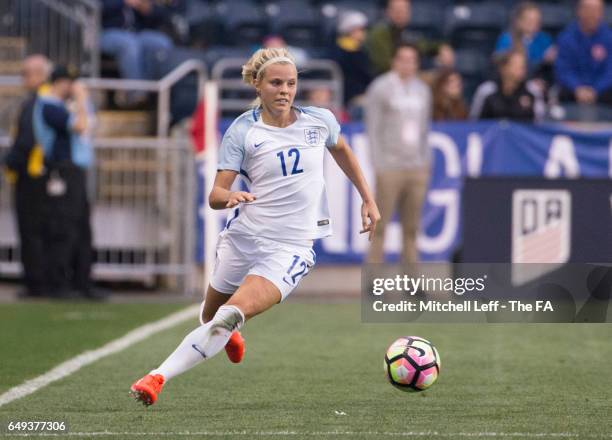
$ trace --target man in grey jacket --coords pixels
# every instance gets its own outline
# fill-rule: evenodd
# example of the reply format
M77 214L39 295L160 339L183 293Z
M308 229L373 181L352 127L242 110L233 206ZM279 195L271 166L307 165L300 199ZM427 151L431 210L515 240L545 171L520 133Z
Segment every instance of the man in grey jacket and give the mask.
M415 46L408 44L400 44L396 50L393 58L391 71L376 78L367 90L365 106L365 119L372 161L376 174L376 201L381 211L382 218L377 226L368 257L368 263L379 263L384 261L384 242L386 227L395 210L398 209L403 231L403 242L402 263L412 263L417 261L416 241L421 211L430 175L431 152L427 143L432 104L430 88L418 78L419 64L419 53Z

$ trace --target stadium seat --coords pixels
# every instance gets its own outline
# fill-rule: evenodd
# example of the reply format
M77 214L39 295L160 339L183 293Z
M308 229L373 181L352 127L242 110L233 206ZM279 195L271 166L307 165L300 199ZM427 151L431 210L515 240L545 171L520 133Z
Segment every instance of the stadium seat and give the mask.
M412 18L409 26L411 31L419 35L423 38L431 40L436 40L441 38L443 34L443 23L440 19L440 11L446 2L435 2L424 0L412 1Z
M569 23L572 21L574 15L572 8L565 4L559 3L540 3L538 5L542 13L542 29L550 34L554 37Z
M233 0L231 3L227 2L221 2L216 5L216 11L224 29L224 42L231 43L237 46L250 46L260 44L264 37L270 32L270 28L268 18L262 6L250 0Z
M22 37L8 37L0 36L0 59L3 61L0 65L0 75L15 75L20 73L21 69L21 63L27 52L28 43L26 39Z
M464 96L471 97L479 84L489 79L493 76L492 66L488 55L478 50L472 49L460 49L456 51L456 69L462 74L464 85Z
M575 103L563 103L561 106L562 112L558 114L558 120L570 121L587 122L608 121L612 120L612 108L604 105L583 105Z
M446 28L449 33L452 45L458 49L468 48L477 49L490 54L493 51L496 39L499 34L506 25L507 19L507 10L498 6L494 1L490 3L467 3L447 8L446 14Z
M23 101L24 96L23 93L23 89L19 86L14 86L10 87L4 87L0 88L0 136L8 136L12 132L13 124L17 119L19 109ZM6 72L2 71L3 75Z
M171 118L172 124L192 114L197 103L197 95L193 93L197 88L197 78L195 74L191 74L184 78L172 87L170 106ZM191 59L203 61L207 66L211 66L207 62L207 51L200 49L194 49L183 47L175 47L169 54L167 60L163 63L159 63L158 69L155 73L157 78L162 78L184 62Z
M317 46L326 44L328 42L323 41L323 30L320 17L318 10L307 3L300 0L278 0L267 5L266 10L272 24L271 31L276 34L282 35L286 42L290 45L302 47Z
M217 62L223 58L241 58L246 61L255 50L251 47L241 47L219 46L213 46L206 50L204 56L205 61L207 65L212 68Z
M10 2L0 2L0 19L4 26L0 26L0 36L10 36L14 35L14 25L11 26L11 23L15 23L15 19L17 12L13 6Z
M222 43L223 31L219 17L216 10L211 3L203 0L192 0L187 3L185 15L189 28L191 44L196 46L205 47Z

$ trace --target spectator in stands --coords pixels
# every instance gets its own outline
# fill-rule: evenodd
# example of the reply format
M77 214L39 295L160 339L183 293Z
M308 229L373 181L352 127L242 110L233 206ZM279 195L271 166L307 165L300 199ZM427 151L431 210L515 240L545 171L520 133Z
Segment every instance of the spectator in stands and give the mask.
M42 151L40 146L36 146L33 124L33 110L39 88L46 82L51 70L51 63L44 55L32 55L23 60L22 73L23 84L28 94L20 109L16 129L16 135L10 150L5 159L5 165L10 171L15 182L14 195L14 207L16 215L20 245L20 251L25 289L18 295L22 297L39 297L45 295L44 246L43 240L44 226L44 211L46 194L42 163Z
M432 118L436 121L463 120L467 119L468 113L467 107L463 95L463 83L461 75L457 71L451 70L446 70L436 76L432 89L433 91L433 109Z
M129 79L154 79L155 63L163 60L168 52L173 46L171 39L159 30L164 24L168 16L168 7L159 5L155 0L102 0L102 29L100 42L102 52L110 55L117 59L121 77ZM126 95L119 94L121 105L136 105L145 100L146 94L142 92L132 92Z
M454 50L448 44L443 44L439 46L434 58L432 68L422 71L420 75L421 79L427 83L432 88L438 76L450 70L454 70L456 60Z
M575 101L581 104L589 104L600 103L612 105L612 32L603 21L604 5L602 0L580 0L577 7L577 21L568 25L559 37L557 43L559 52L555 66L555 72L557 80L561 88L560 97L561 101Z
M91 123L88 95L84 86L73 78L64 67L58 67L52 72L50 89L48 95L39 95L34 106L34 125L36 138L43 148L45 165L47 172L47 196L45 246L47 265L47 276L51 295L61 297L69 297L75 294L94 299L99 299L99 293L92 290L91 280L92 240L89 203L87 197L86 168L91 165L93 158L92 146L88 138L88 127ZM70 106L74 106L74 111L69 110Z
M541 31L541 12L538 6L534 2L527 1L519 4L513 12L511 22L510 30L503 32L498 38L495 50L495 55L500 56L511 50L519 49L524 51L527 55L528 67L530 74L537 74L544 69L546 65L550 66L554 61L556 57L556 48L553 44L551 36L545 32Z
M310 58L306 50L298 47L288 45L285 40L281 35L272 34L265 37L263 41L262 48L287 48L294 56L295 62L298 67L304 65Z
M525 53L520 50L513 50L498 58L498 79L494 81L489 81L480 85L475 94L470 115L473 119L508 119L527 122L539 121L544 117L545 109L543 100L538 88L534 86L533 82L527 81L527 63Z
M371 70L367 53L365 52L364 45L366 37L367 17L362 12L356 11L347 11L340 18L337 29L339 37L337 38L336 43L331 52L331 58L338 63L342 70L344 78L344 103L345 107L351 104L353 100L359 101L373 77Z
M375 232L368 257L369 263L381 263L384 257L383 249L386 227L397 207L403 229L403 244L402 259L404 263L412 263L417 261L416 238L420 220L420 215L429 179L431 155L427 140L431 115L431 95L429 87L418 77L419 63L419 51L414 45L403 43L396 50L393 60L391 71L376 78L368 88L365 105L365 119L372 160L376 175L376 202L380 208L382 217Z
M306 99L309 105L327 109L331 111L339 122L343 123L348 122L349 118L344 109L335 105L334 103L332 90L328 87L321 86L308 91Z
M385 19L373 27L368 36L367 49L371 64L375 74L380 74L386 72L390 69L395 48L401 43L410 43L416 45L420 52L430 56L435 56L443 52L442 63L449 58L446 56L449 52L454 54L452 47L447 44L425 40L420 34L411 31L409 25L411 18L411 0L387 0L387 5L385 11ZM453 67L448 64L439 67Z

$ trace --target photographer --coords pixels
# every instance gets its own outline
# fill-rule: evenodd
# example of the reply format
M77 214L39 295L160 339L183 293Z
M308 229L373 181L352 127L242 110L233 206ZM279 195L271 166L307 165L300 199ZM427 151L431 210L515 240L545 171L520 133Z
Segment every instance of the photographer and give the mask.
M97 298L91 287L92 237L90 223L90 210L86 189L86 168L91 165L93 158L91 143L86 135L89 123L88 104L88 94L83 85L72 77L65 68L59 67L52 73L49 94L38 97L34 110L34 124L37 140L43 147L47 177L47 197L45 241L47 272L51 294L58 297L70 297L76 294L90 298ZM69 104L73 105L73 110L69 110Z

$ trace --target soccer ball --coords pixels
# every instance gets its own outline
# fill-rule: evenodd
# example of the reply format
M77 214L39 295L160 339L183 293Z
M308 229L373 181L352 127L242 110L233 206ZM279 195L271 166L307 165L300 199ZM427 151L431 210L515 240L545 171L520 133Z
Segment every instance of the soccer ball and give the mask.
M441 364L439 354L436 348L427 340L416 336L406 336L398 339L390 345L385 355L384 363L385 373L388 380L395 387L403 391L422 391L427 389L434 384L438 377Z

